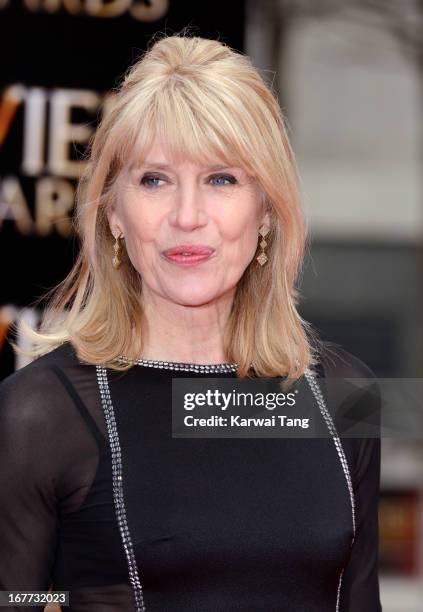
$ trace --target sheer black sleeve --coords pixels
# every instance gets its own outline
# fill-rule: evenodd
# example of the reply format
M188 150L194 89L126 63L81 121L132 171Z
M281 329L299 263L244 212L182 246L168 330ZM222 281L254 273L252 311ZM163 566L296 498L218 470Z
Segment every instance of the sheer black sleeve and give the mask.
M341 592L340 607L340 612L381 612L381 607L379 597L378 569L378 549L379 545L378 532L378 500L380 476L380 457L381 449L380 438L361 440L361 442L357 464L353 477L356 506L356 535L348 564L344 572Z
M6 378L0 385L0 482L1 492L0 515L0 590L48 590L51 585L60 512L68 512L78 507L91 483L96 465L96 447L75 410L72 399L54 369L46 366L42 360L30 364ZM1 610L28 610L17 604ZM44 606L30 608L42 611Z
M359 438L345 438L341 436L343 445L347 454L352 480L355 502L356 533L350 556L343 573L340 595L340 612L381 612L378 569L379 559L379 533L378 508L380 485L381 441L380 437ZM349 406L350 410L355 408L360 416L365 412L370 415L373 423L380 426L381 408L381 399L376 377L370 368L360 360L337 345L326 343L325 355L323 359L325 376L336 378L359 378L368 380L368 386L363 388L353 407Z

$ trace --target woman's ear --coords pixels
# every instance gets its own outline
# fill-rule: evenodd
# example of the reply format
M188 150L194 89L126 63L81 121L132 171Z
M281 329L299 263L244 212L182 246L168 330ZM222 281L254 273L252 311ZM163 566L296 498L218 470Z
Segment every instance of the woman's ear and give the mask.
M263 224L270 229L271 225L271 223L270 212L266 211L262 216L260 225L264 225Z
M261 213L260 226L264 224L264 225L270 229L271 225L272 213L272 208L267 196L263 189L261 189Z
M119 236L122 232L120 224L118 217L114 208L110 208L106 213L106 214L108 221L110 230L114 237L116 237L115 234Z

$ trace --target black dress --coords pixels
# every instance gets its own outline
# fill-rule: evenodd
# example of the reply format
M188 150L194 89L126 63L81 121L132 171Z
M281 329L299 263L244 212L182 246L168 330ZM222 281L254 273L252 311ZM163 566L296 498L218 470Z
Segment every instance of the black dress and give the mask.
M65 343L6 378L0 385L0 590L48 590L69 590L71 612L122 612L145 609L149 611L248 612L381 612L378 579L378 501L380 470L380 438L342 438L345 465L333 437L315 439L235 438L171 438L171 377L236 376L232 373L195 373L136 365L125 373L107 370L115 423L107 412L107 397L102 403L96 366L79 362L71 343ZM372 377L366 365L339 347L328 349L326 343L317 373L323 376ZM2 610L24 610L14 606Z

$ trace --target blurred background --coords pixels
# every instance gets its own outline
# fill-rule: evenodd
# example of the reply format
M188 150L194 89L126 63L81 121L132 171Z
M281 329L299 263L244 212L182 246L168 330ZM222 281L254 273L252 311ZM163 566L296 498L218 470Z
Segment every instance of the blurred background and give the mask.
M84 164L82 157L87 142L113 93L119 78L157 32L175 33L188 25L193 34L218 39L248 54L278 95L299 166L310 235L310 245L300 283L303 297L301 315L313 323L324 339L336 342L365 361L379 377L423 377L423 224L422 187L423 0L212 0L203 5L191 0L0 0L0 53L2 58L0 112L0 379L26 364L27 359L15 356L8 341L12 338L23 346L27 340L11 332L10 323L24 319L36 327L41 312L33 301L66 276L78 247L71 224L75 188ZM415 612L423 610L423 439L382 439L381 493L379 510L381 598L384 612Z

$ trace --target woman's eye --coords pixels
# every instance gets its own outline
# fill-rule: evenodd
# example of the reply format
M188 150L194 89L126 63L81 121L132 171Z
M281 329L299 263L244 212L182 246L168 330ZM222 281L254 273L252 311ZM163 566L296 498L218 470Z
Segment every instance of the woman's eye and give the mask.
M215 175L211 177L210 178L211 181L229 181L229 185L230 184L235 184L237 181L235 177L231 175L225 175L221 174L219 175ZM219 183L214 183L218 186L223 186L228 184L228 183L222 182L217 182Z
M160 186L157 181L162 181L166 180L160 177L161 176L149 175L144 175L141 179L141 184L147 187L155 188Z
M145 174L141 179L141 184L147 188L152 189L160 187L161 185L160 181L166 182L166 179L161 176L152 174ZM234 184L238 181L234 176L226 174L217 174L219 175L214 175L209 178L209 181L213 181L216 186L224 186L230 184Z

